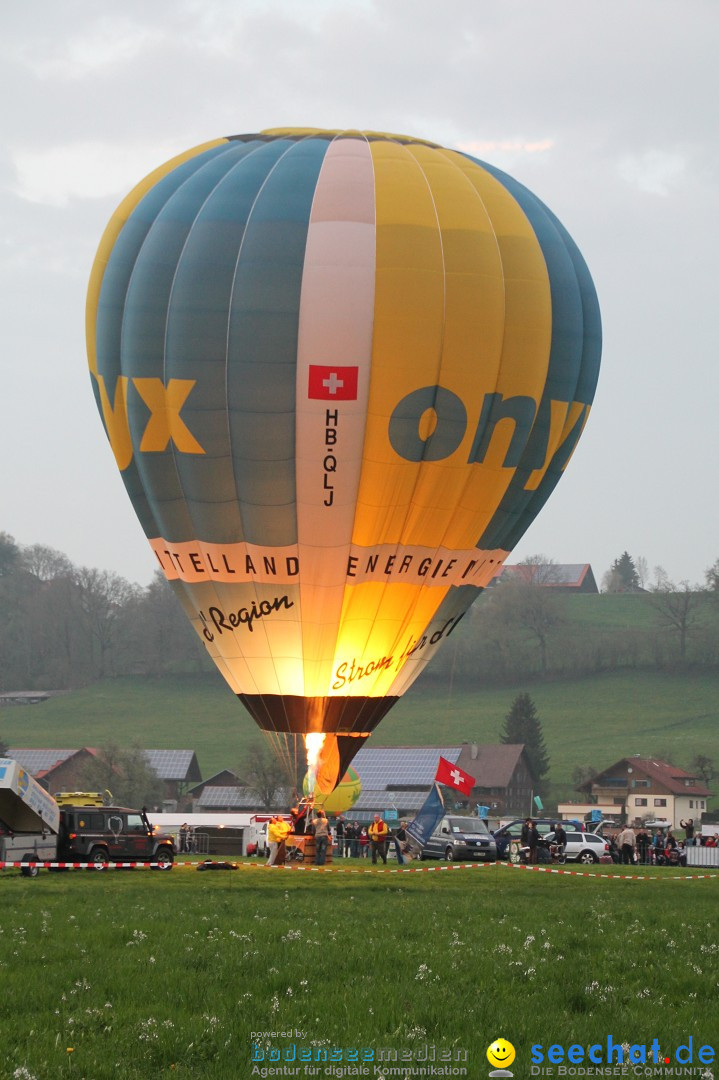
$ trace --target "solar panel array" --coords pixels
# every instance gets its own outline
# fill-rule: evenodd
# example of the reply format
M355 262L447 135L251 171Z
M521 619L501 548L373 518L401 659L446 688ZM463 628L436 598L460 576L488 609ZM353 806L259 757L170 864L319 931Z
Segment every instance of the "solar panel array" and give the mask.
M23 769L33 775L42 772L78 753L77 749L31 749L9 748L8 756L19 762Z
M150 765L161 779L165 780L192 781L202 779L196 761L194 751L190 750L144 750L145 755Z
M256 810L260 809L260 803L256 792L243 787L231 786L209 786L204 789L196 804L203 809L219 808L228 809L232 808ZM280 789L273 800L273 809L278 809L286 805L290 805L290 790Z
M429 784L427 789L419 792L409 791L379 790L363 790L359 798L352 808L346 812L344 816L351 820L356 812L363 812L380 813L389 809L395 809L400 813L411 811L417 811L423 804L429 791Z
M365 747L360 750L351 764L361 779L363 790L372 791L382 791L400 786L418 787L428 791L435 778L440 755L455 765L462 751L462 746L436 747Z

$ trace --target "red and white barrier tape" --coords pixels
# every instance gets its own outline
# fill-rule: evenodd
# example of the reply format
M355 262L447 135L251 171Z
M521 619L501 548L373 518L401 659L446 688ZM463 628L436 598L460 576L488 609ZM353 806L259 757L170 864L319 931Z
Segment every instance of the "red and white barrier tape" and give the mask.
M612 873L584 870L576 870L550 866L515 864L498 860L497 862L452 863L444 865L427 865L367 868L292 864L269 866L264 862L240 863L235 865L242 870L271 870L313 873L334 873L360 875L426 873L502 867L507 869L579 877L641 881L719 879L719 873L687 874L670 874L663 872L658 875ZM150 869L169 870L175 868L196 869L203 864L197 862L178 862L167 864L148 862L111 862L98 864L90 862L0 861L0 870L9 869L96 870L115 870Z
M526 871L536 871L546 873L604 879L616 879L642 881L679 880L711 879L719 877L719 873L693 874L670 874L663 872L657 876L641 874L606 873L594 871L584 871L529 864L516 864L498 861L495 865L511 869Z
M6 862L0 861L0 870L11 868L30 869L36 868L72 870L88 869L92 870L121 869L159 869L164 870L171 869L173 864L162 864L155 862L111 862L105 863L83 862L32 861L26 860L22 861Z

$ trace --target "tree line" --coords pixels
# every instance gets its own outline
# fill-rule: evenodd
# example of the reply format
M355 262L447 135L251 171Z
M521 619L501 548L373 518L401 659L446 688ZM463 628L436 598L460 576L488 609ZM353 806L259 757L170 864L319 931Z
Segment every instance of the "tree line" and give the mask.
M704 583L672 582L661 567L655 568L653 583L640 575L632 557L624 551L603 578L604 593L600 596L574 595L565 590L549 587L560 583L559 565L544 556L534 556L517 565L522 572L498 580L473 607L426 670L425 677L446 684L466 687L512 683L518 679L575 677L629 669L674 670L688 668L716 671L719 666L719 560L706 571ZM618 608L606 594L631 596L617 615Z
M159 676L179 672L212 670L212 664L160 570L145 589L112 572L74 565L63 553L42 545L19 546L8 533L0 533L0 690L76 688L106 677L131 674Z
M640 616L621 628L587 617L590 608L578 609L571 595L548 587L558 572L557 564L541 555L520 563L526 572L494 585L468 613L428 667L424 679L465 686L496 685L532 677L567 677L630 668L669 668L684 665L715 670L719 664L719 559L707 572L702 585L671 582L661 568L656 568L654 584L647 584L645 560L622 553L602 579L605 593L635 594ZM161 675L213 671L213 665L160 570L144 589L112 572L74 565L63 553L39 544L21 546L5 532L0 535L0 690L73 689L103 678L125 675ZM599 598L581 597L591 605Z

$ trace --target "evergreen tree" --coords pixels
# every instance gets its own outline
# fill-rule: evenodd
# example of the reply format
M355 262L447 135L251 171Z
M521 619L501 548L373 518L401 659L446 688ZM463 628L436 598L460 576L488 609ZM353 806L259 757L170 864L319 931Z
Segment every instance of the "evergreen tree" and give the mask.
M631 556L625 550L620 557L614 560L606 578L605 584L607 591L616 593L637 592L640 588L639 574Z
M5 532L0 532L0 577L8 575L17 565L20 555L20 551L12 536Z
M504 722L504 727L499 737L502 744L524 744L530 769L537 786L537 790L541 790L542 782L549 769L549 760L543 737L542 728L534 703L528 694L522 693L515 698Z

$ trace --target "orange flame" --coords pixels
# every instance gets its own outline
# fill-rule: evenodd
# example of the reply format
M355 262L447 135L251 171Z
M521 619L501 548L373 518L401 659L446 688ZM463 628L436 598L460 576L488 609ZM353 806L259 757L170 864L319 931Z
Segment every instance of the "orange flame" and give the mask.
M325 740L325 733L308 733L304 735L305 746L307 755L308 773L308 793L310 797L314 796L317 776L317 771L320 764L322 748Z

